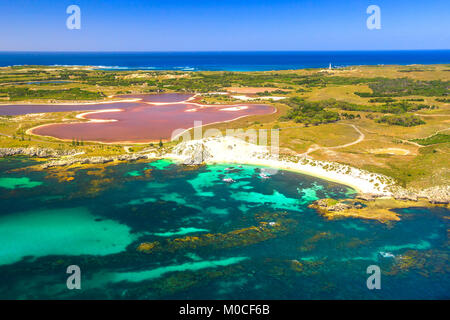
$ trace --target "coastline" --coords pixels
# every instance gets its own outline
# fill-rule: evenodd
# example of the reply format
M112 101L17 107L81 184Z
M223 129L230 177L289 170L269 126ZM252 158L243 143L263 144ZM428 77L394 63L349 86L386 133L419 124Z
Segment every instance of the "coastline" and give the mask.
M117 163L140 160L152 160L167 159L179 164L195 166L205 164L245 164L264 167L275 170L279 169L306 175L347 186L355 190L358 194L357 198L366 201L389 199L414 204L426 203L422 200L427 200L430 206L442 204L447 206L450 202L450 186L437 186L421 190L405 189L397 185L393 179L389 177L333 162L315 160L307 156L296 157L297 162L292 159L272 159L269 153L262 153L263 147L249 144L237 138L225 137L228 142L235 143L238 139L240 146L246 145L254 151L260 149L255 153L244 154L238 147L233 151L227 150L228 157L209 157L200 162L193 162L194 157L199 156L198 151L204 148L202 142L214 140L218 138L209 138L202 140L189 141L189 147L185 142L181 143L168 152L162 152L155 149L132 153L110 156L76 157L84 153L78 153L73 150L68 153L60 154L57 150L33 148L0 148L0 158L8 156L21 155L27 155L31 157L50 158L45 163L37 165L40 170L55 167L65 167L73 165ZM206 154L212 150L207 147ZM200 148L192 149L193 145ZM269 178L272 173L268 170ZM238 157L232 158L238 153Z
M344 185L349 187L353 189L359 194L365 193L361 188L361 187L357 185L343 179L335 179L322 175L309 171L295 167L296 163L292 163L292 166L286 165L282 162L275 163L271 162L272 163L267 163L263 161L257 162L259 161L251 161L246 162L238 162L241 164L246 164L265 167L269 168L282 170L301 174L310 176L324 180Z
M332 162L316 160L306 156L300 157L291 155L290 159L279 159L277 155L271 154L267 147L251 144L235 137L221 137L219 138L207 138L200 140L194 140L180 143L173 149L171 154L167 154L166 157L179 161L185 164L199 164L200 160L207 164L212 163L233 163L257 165L278 169L286 170L312 176L329 181L339 183L351 187L361 194L370 194L377 197L391 197L392 195L390 188L395 185L394 181L389 177L359 169L350 166Z

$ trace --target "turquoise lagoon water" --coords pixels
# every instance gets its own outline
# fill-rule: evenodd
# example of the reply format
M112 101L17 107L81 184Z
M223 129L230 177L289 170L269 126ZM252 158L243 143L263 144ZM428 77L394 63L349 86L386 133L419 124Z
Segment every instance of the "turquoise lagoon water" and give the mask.
M401 221L388 224L362 219L326 220L307 206L312 202L323 197L354 198L355 191L342 185L287 171L270 172L269 180L261 178L260 172L269 173L266 169L253 166L215 165L186 169L167 160L106 166L101 174L92 174L92 168L68 172L75 180L57 179L53 171L35 171L25 168L35 163L25 157L0 159L0 298L5 299L413 299L450 298L450 283L448 253L449 210L441 208L411 208L399 210ZM261 241L237 241L226 247L219 243L147 253L138 252L137 248L141 242L167 243L177 238L186 240L211 234L224 234L258 225L262 215L265 222L287 222L287 231ZM81 290L67 290L66 285L66 267L74 264L80 266L82 274ZM382 269L381 290L367 290L367 266L376 264ZM383 258L379 252L390 252L395 256ZM232 178L234 183L223 182L223 178Z

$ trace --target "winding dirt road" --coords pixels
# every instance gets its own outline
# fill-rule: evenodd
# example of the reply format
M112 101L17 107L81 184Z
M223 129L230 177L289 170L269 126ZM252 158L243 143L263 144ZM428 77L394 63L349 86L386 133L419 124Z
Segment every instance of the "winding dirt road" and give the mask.
M300 154L301 156L305 156L317 150L322 149L336 149L348 147L357 144L361 142L365 139L365 137L364 133L360 131L358 127L352 124L340 124L343 125L347 125L352 127L359 133L359 137L354 141L346 144L330 147L323 147L316 144L312 145L305 153Z

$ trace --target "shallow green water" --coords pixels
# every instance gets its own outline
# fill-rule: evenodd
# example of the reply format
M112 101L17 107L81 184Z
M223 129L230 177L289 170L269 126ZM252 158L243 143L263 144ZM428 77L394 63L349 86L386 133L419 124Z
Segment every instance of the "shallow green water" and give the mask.
M0 241L3 245L1 250L0 265L8 264L16 262L27 256L40 257L54 254L61 255L74 255L85 254L106 255L121 252L138 237L135 233L131 235L129 227L112 220L98 220L84 207L64 209L41 209L0 216Z
M5 177L7 178L0 178L0 188L10 189L23 188L32 188L38 186L42 184L42 182L35 181L31 181L28 177L15 178L11 178Z
M101 176L83 169L66 175L75 177L73 181L58 180L51 172L12 169L24 167L33 163L25 158L7 158L0 161L0 298L13 299L55 298L60 299L173 299L177 298L230 299L352 299L449 298L450 285L448 255L448 210L440 208L411 208L399 210L401 221L389 224L357 219L325 220L307 205L323 197L343 198L354 197L354 191L342 185L287 171L272 173L268 179L262 178L260 172L270 175L266 169L247 165L215 165L187 170L166 160L106 166ZM66 285L66 267L73 264L79 265L82 271L82 290L67 290ZM382 269L382 290L367 290L367 266L376 264ZM159 249L151 253L138 252L137 247L143 242L158 243ZM256 227L254 233L245 234L248 227ZM391 253L393 257L381 257L380 252ZM260 229L261 223L269 227ZM226 177L235 182L225 182Z

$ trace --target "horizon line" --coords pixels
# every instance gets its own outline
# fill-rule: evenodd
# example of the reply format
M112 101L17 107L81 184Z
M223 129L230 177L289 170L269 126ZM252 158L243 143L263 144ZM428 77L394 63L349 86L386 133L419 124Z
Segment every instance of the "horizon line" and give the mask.
M88 50L84 51L80 50L21 50L0 50L0 54L3 53L266 53L270 52L277 53L308 52L378 52L407 51L450 51L450 48L446 49L378 49L374 50L368 49L348 49L326 50L190 50L182 51L184 50L160 51L154 51L138 50L134 51L116 50L101 50L97 51L93 50Z

